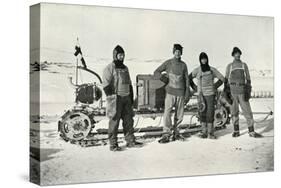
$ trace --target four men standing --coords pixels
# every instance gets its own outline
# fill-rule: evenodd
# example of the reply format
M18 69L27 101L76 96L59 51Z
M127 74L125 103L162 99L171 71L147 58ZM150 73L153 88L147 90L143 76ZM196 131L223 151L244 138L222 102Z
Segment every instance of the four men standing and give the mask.
M173 49L173 53L174 57L166 61L154 71L154 75L167 84L166 91L164 117L164 131L158 143L168 143L171 139L172 134L176 139L181 138L176 127L182 122L184 113L184 107L190 98L190 83L192 83L193 78L197 78L197 85L191 84L194 90L198 90L199 102L204 104L204 108L199 113L202 126L202 132L201 137L215 139L213 126L215 105L215 93L217 88L224 82L225 86L224 90L231 99L232 103L231 111L234 129L233 137L239 136L239 103L248 124L249 134L252 137L260 137L262 136L254 131L254 121L249 101L251 93L251 81L249 71L246 63L244 63L239 59L242 53L239 48L234 47L232 54L234 61L227 66L225 79L218 70L210 66L207 54L202 52L199 57L200 66L189 75L187 65L181 59L183 48L180 44L174 44ZM135 140L133 124L133 89L128 68L123 64L125 53L121 46L117 45L113 52L113 62L106 66L103 73L103 88L107 98L107 115L109 118L109 127L108 135L111 151L118 151L122 149L118 146L117 138L119 122L122 118L123 124L123 128L127 147L137 147L143 145ZM172 123L171 116L173 108L175 112L174 120ZM217 82L213 82L215 78L219 78Z

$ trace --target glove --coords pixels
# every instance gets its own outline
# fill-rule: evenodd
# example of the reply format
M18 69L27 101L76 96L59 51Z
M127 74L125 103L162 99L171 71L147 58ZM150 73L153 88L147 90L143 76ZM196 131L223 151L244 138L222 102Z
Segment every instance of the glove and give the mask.
M132 117L136 116L135 115L135 111L132 109L137 107L136 104L137 106L137 102L134 101L134 98L133 87L134 86L130 85L130 93L129 97L130 97L132 112L131 110L132 113Z
M220 80L219 80L214 84L214 87L216 90L224 83Z
M103 89L105 93L106 96L109 96L114 94L112 87L109 85L103 88Z
M250 83L251 82L247 82L245 86L245 88L244 101L248 102L251 97L251 93L252 87Z
M188 85L186 88L184 100L184 104L187 104L192 96L192 91L191 93L190 89Z
M189 78L189 82L191 83L189 83L192 89L196 92L197 92L198 87L197 86L193 81L192 75L190 73Z
M189 96L185 96L184 100L184 104L187 104L189 102L190 98Z
M160 80L166 84L170 83L169 82L169 79L166 73L162 73L164 74L161 74Z
M198 102L198 107L199 113L201 113L205 111L206 107L206 102L204 97L202 93L203 92L200 92L197 98Z
M134 103L134 97L133 88L131 84L130 86L130 98L132 106Z
M230 86L229 86L227 78L224 83L223 96L230 105L232 105L233 101L231 94Z
M224 87L223 91L226 93L230 93L230 85L228 84L228 80L226 79L225 78Z
M231 95L231 93L227 93L224 91L223 90L222 96L227 102L228 103L231 105L233 104L233 99Z
M189 97L188 97L184 99L184 103L185 105L188 104L188 103L190 99Z

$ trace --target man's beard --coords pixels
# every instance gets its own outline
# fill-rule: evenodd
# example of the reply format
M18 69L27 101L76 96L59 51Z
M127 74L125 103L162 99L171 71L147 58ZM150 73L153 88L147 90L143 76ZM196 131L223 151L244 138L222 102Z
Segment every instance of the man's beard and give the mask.
M234 57L235 61L240 61L240 57L238 58L239 57L235 58Z
M210 67L208 63L202 64L201 62L200 64L202 72L210 71Z
M114 60L114 62L116 66L116 68L123 68L124 66L123 62L125 61L123 60Z

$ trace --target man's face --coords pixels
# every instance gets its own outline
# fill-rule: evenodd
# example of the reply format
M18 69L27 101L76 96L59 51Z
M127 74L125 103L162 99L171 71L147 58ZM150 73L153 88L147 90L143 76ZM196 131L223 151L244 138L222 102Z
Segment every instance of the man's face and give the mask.
M233 56L235 60L240 60L241 54L238 52L233 55Z
M179 59L180 58L182 54L180 50L175 50L174 55L175 58Z
M201 62L204 66L206 64L208 60L206 58L202 58L204 59L201 59Z
M117 56L117 60L122 61L124 60L125 54L123 53L118 53Z

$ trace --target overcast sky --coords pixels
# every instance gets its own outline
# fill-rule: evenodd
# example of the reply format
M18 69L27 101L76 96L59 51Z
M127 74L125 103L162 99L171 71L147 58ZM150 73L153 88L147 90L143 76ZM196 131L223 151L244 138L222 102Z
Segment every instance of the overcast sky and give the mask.
M42 4L41 11L41 60L67 62L73 62L76 58L69 52L72 52L76 43L76 38L79 37L81 47L89 62L94 61L95 58L112 58L112 51L115 45L119 44L124 47L127 59L134 58L141 60L160 59L166 59L172 57L172 47L174 43L180 43L184 47L183 60L191 67L197 66L199 53L205 51L209 56L210 64L215 67L225 67L227 63L232 62L231 52L233 47L237 46L242 50L243 54L242 58L251 68L269 69L273 69L273 19L268 17L240 16L208 14L181 12L132 9L110 8L91 6L85 6L54 4ZM34 54L37 49L31 49Z

